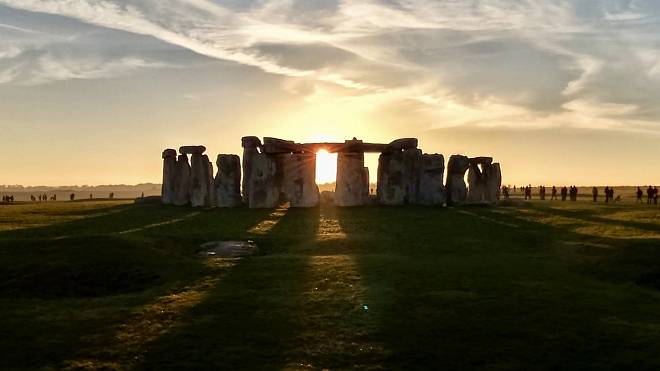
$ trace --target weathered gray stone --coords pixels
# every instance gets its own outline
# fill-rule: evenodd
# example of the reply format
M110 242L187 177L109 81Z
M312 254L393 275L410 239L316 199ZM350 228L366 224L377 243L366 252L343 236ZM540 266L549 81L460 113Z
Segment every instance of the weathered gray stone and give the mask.
M389 143L387 151L400 151L410 149L416 149L418 146L418 138L401 138L393 141Z
M366 201L370 201L370 178L369 169L368 167L364 167L363 171L364 191L364 196L363 196Z
M303 148L301 144L298 144L292 141L269 137L265 137L263 144L263 153L274 154L298 153L302 152Z
M469 165L468 176L468 188L467 201L470 203L481 203L485 201L486 177L482 170L476 162L474 162ZM490 165L482 165L484 168Z
M163 204L173 204L175 196L176 168L177 164L176 159L177 154L175 149L167 149L162 152L163 164L163 175L161 193L161 200Z
M468 194L468 202L473 203L495 203L499 200L499 196L501 184L501 176L500 167L498 163L493 164L492 161L479 162L481 163L473 162L470 166L468 176L469 187Z
M288 154L283 158L284 180L282 188L286 195L286 197L290 202L291 207L314 207L319 205L319 190L315 180L316 174L316 154L312 153L297 153L295 154Z
M257 153L251 155L251 166L249 180L249 185L248 204L250 208L274 208L278 206L280 202L280 181L277 166L278 159L276 155L270 155L262 153Z
M259 254L259 249L253 241L213 241L202 244L198 253L200 256L212 258L238 258L251 256Z
M175 192L173 203L174 205L181 206L188 205L190 202L191 180L191 169L187 155L178 155L178 159L176 164L175 179L175 184L174 188Z
M240 207L242 203L240 190L241 182L241 166L239 156L228 154L220 154L217 158L217 172L214 183L216 198L216 206L221 207Z
M260 139L254 136L247 136L242 138L243 156L242 160L243 174L242 188L243 202L249 206L250 184L253 158L260 153L259 151L262 147Z
M493 159L492 157L481 156L479 157L470 158L469 161L470 164L485 165L489 165L492 163Z
M360 152L341 152L338 154L337 165L336 188L334 201L336 206L356 206L363 205L368 201L365 198L365 183L367 188L366 192L368 195L368 180L365 181L364 162L364 154Z
M498 202L500 199L500 195L502 182L501 169L499 163L494 163L487 167L486 178L487 178L486 183L485 198L487 202L494 203Z
M422 156L421 150L415 149L406 149L408 150L382 153L379 158L377 193L379 203L383 205L400 205L416 203L418 190Z
M209 183L209 164L208 157L198 154L193 154L191 158L191 185L190 202L192 207L204 207L211 206Z
M214 169L212 163L207 155L203 155L203 159L206 160L207 166L206 177L207 181L208 197L208 206L216 206L216 195L214 183Z
M465 177L465 173L469 167L469 158L462 155L452 155L449 159L447 167L446 192L447 205L454 205L464 203L467 199L467 189L464 178Z
M201 145L196 145L198 146L181 146L179 149L179 153L182 154L188 154L192 155L197 154L201 155L202 154L206 151L206 147Z
M423 154L422 156L419 186L417 197L417 203L423 205L442 205L445 200L444 185L443 186L444 170L444 157L440 154Z

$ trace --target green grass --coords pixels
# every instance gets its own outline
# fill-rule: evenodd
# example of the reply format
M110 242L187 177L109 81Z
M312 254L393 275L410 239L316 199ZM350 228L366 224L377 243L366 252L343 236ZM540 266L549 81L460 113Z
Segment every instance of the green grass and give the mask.
M172 369L467 369L508 370L512 369L657 370L660 364L660 207L628 203L610 204L513 200L497 208L466 207L460 208L383 207L258 210L199 210L151 205L134 205L121 200L1 205L0 215L0 369ZM199 258L195 251L205 241L254 239L261 255L241 260Z

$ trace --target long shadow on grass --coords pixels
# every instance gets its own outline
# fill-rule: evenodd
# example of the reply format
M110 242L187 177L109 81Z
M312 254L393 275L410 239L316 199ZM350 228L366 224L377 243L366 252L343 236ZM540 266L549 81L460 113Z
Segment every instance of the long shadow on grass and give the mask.
M299 351L294 345L299 329L297 314L302 304L301 295L306 285L305 278L308 267L308 256L292 253L291 247L314 239L318 225L318 210L302 210L290 209L274 223L270 223L267 232L253 235L261 251L261 256L242 260L222 276L203 301L188 311L177 326L152 344L140 369L194 369L199 370L280 369L284 367L299 367L298 358Z
M5 349L21 349L2 361L9 368L24 368L30 369L54 365L73 356L83 359L106 357L110 363L118 358L107 354L110 344L117 344L115 338L118 327L131 320L122 316L169 300L167 295L180 292L211 273L203 261L195 256L198 243L215 239L234 239L247 238L246 229L263 219L268 211L240 209L230 211L221 209L194 211L196 216L183 219L176 223L164 225L161 221L168 221L189 214L194 210L155 206L117 207L114 213L63 223L53 226L28 229L19 233L4 232L0 241L0 251L3 281L0 290L13 295L1 295L3 327L8 335ZM147 318L156 328L171 316ZM46 238L62 233L72 236L65 239ZM134 230L125 234L116 233L127 228ZM8 235L26 237L12 240ZM147 331L137 336L150 335Z
M44 226L6 231L0 234L0 239L28 239L63 238L82 235L116 233L137 229L149 225L165 222L190 215L193 210L188 208L180 208L155 205L118 205L113 207L97 209L100 214L61 223L56 223Z
M624 368L653 369L660 365L660 358L653 349L660 343L660 337L654 329L659 325L656 314L660 307L660 299L648 290L615 284L584 274L577 269L578 263L558 257L552 243L553 239L582 238L570 232L516 218L507 218L486 209L470 209L470 215L456 209L380 208L375 214L364 208L338 210L339 219L348 240L354 243L360 273L368 288L370 313L378 320L379 330L371 335L386 343L386 369L567 369L620 369ZM369 242L360 236L371 235Z
M576 219L589 222L600 223L612 226L620 226L655 232L660 232L660 225L658 224L633 221L613 219L610 219L594 215L597 212L602 210L591 209L577 210L571 210L564 208L556 208L536 205L535 209L541 212L551 215L559 216ZM607 211L615 212L625 210L623 207Z

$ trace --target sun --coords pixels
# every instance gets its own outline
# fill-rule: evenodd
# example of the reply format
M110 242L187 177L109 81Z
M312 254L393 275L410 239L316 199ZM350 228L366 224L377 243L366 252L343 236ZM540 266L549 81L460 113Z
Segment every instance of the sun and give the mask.
M330 153L326 150L322 150L317 151L316 172L316 181L318 184L331 183L336 181L337 154L333 153Z

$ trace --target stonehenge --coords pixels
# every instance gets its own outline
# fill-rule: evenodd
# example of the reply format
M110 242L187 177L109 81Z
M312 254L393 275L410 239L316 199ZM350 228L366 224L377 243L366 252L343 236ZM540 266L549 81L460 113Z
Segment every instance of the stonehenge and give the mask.
M468 204L494 204L499 201L502 179L500 164L494 163L492 157L469 157L457 154L450 156L446 168L447 175L444 184L445 160L442 154L428 154L419 149L417 138L402 138L386 143L368 143L355 138L337 143L302 143L271 137L246 136L241 139L243 158L233 154L221 154L217 156L216 173L203 145L180 146L178 158L175 149L165 149L162 154L163 164L162 203L168 205L200 207L224 207L275 208L287 202L292 207L317 207L322 199L316 180L316 154L321 150L337 154L337 168L335 192L324 192L323 200L342 207L376 204L394 206L404 205L453 206ZM371 191L369 169L365 164L365 153L378 153L377 185L375 194Z

